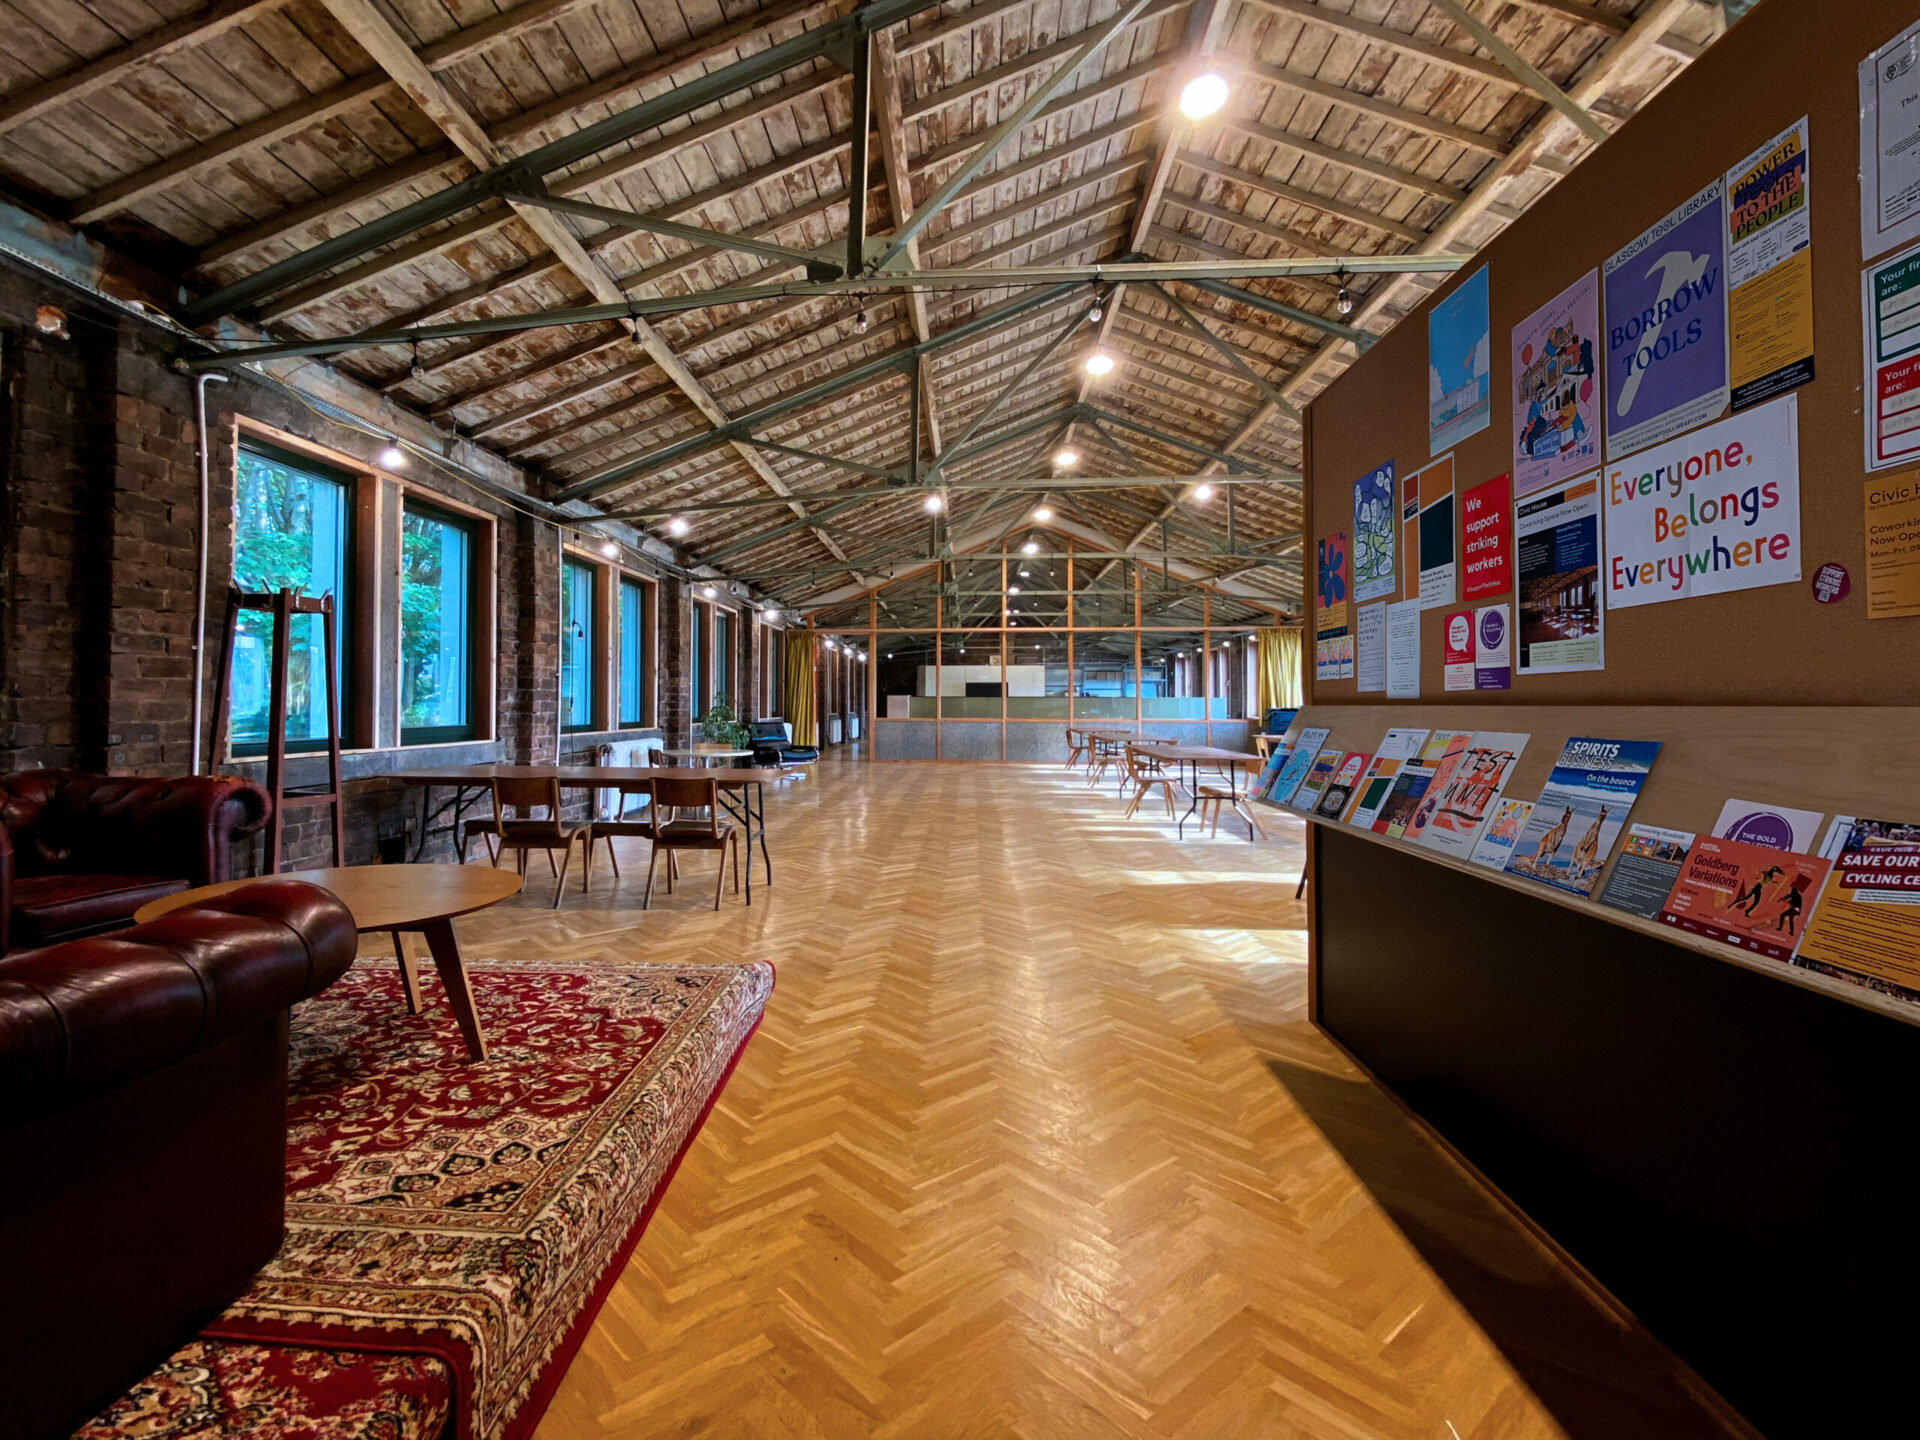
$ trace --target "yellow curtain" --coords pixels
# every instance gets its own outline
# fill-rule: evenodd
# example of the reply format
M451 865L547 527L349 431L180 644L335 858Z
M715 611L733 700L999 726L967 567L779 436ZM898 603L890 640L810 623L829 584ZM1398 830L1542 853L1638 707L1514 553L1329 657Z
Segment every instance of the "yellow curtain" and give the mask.
M812 630L794 629L784 632L783 647L785 682L786 720L792 725L794 743L803 746L818 745L814 665L816 636Z
M1264 627L1256 631L1257 651L1256 677L1259 717L1263 718L1267 709L1299 707L1303 702L1301 678L1303 633L1299 628Z

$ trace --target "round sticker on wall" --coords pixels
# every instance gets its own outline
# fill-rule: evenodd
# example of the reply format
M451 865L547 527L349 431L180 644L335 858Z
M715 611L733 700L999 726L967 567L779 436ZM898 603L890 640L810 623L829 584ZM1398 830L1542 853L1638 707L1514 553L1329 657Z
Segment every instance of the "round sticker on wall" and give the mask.
M1486 650L1498 650L1502 643L1506 627L1505 606L1495 606L1488 608L1481 613L1479 621L1479 642Z
M1818 567L1811 580L1811 589L1816 600L1823 604L1834 603L1846 597L1851 590L1850 576L1846 567L1836 563L1828 563Z
M1784 816L1772 812L1757 811L1740 817L1722 831L1724 838L1780 850L1792 850L1794 842L1792 822Z

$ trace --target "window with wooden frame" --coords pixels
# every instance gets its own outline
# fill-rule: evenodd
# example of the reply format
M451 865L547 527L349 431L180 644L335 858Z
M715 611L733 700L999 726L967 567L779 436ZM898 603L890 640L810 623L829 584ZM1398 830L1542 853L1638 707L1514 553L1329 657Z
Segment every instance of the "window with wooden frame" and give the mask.
M562 733L575 733L594 729L598 696L597 678L601 668L597 662L601 640L595 605L595 566L568 556L562 561L560 659L560 712Z
M709 704L709 675L706 660L710 631L710 607L697 602L692 608L692 628L690 652L689 691L690 714L696 723L706 714Z
M481 526L474 520L408 495L402 501L400 591L400 739L405 745L471 740L485 728L480 721L486 704L476 679L484 669L477 575L483 585Z
M653 634L654 594L652 584L623 573L618 578L616 623L618 630L617 657L617 704L615 723L622 728L644 727L653 724Z
M734 637L736 626L734 612L715 606L712 613L711 699L708 706L723 705L736 709L734 678Z

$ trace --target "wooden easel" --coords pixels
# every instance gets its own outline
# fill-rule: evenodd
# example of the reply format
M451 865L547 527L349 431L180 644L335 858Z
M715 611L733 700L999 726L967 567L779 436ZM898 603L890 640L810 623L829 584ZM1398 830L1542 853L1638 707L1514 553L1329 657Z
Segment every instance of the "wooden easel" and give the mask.
M229 722L231 673L240 615L248 611L273 615L266 787L274 803L267 830L267 874L280 872L285 810L332 805L332 865L343 865L344 839L334 598L329 594L316 598L297 596L285 588L276 593L249 593L230 587L216 687L212 759L216 764L225 752ZM323 784L288 788L285 783L291 620L296 613L321 615L328 724L328 778Z

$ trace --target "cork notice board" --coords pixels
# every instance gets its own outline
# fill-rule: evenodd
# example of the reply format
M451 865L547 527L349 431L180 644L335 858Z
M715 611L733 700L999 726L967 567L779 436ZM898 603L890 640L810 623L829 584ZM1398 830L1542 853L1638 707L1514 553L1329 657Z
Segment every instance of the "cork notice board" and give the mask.
M1308 408L1306 554L1329 532L1352 529L1353 482L1390 459L1401 478L1429 465L1428 313L1487 264L1490 268L1491 424L1453 447L1456 495L1513 469L1512 329L1776 134L1808 118L1816 378L1798 388L1801 577L1798 582L1606 611L1604 670L1513 677L1511 691L1445 691L1442 618L1449 610L1515 600L1513 590L1421 614L1422 704L1781 704L1910 705L1920 702L1920 617L1869 620L1866 603L1858 163L1857 64L1916 18L1913 0L1767 0L1380 342ZM1320 704L1385 703L1384 694L1360 694L1354 680L1314 681L1309 643L1305 679ZM1847 567L1852 591L1834 604L1817 602L1810 581L1829 561ZM1412 560L1401 546L1399 594L1418 591Z

